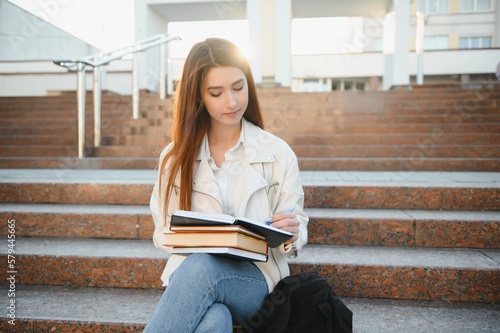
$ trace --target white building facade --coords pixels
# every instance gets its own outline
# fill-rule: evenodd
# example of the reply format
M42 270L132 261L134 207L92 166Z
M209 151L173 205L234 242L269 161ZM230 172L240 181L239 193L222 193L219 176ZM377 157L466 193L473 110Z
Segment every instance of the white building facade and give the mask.
M389 89L394 86L414 84L417 80L418 74L422 73L424 83L463 83L496 80L495 74L500 58L500 0L353 0L349 1L331 0L251 0L217 1L136 0L136 40L167 30L171 22L182 21L248 20L249 42L253 51L250 61L257 84L291 87L295 91L366 90ZM348 18L348 31L343 32L350 38L337 43L335 52L318 54L292 53L294 21L306 18L332 18L336 17ZM418 38L416 12L422 12L424 20L423 52L419 59L416 48ZM318 24L318 31L310 36L312 42L324 43L331 31L323 29ZM170 77L175 80L179 77L183 59L174 59ZM149 61L154 64L155 58L151 57Z
M174 24L181 22L206 22L241 21L247 25L247 39L252 51L249 56L256 83L261 86L276 86L289 87L294 91L369 90L386 90L396 86L407 86L419 82L452 84L497 81L495 74L500 57L500 0L231 0L227 1L205 0L135 0L135 42L154 35L169 32ZM67 57L76 58L95 52L94 48L43 23L40 19L31 17L5 0L1 0L0 38L0 96L27 95L43 95L52 90L76 90L76 76L53 64L52 60ZM161 85L158 77L160 58L158 50L150 50L141 55L141 70L140 88L157 92L160 86L172 87L174 82L179 79L184 60L183 56L169 58L165 79L171 84ZM124 59L106 66L104 88L122 94L130 94L132 90L132 60ZM307 43L301 46L298 42L304 19L312 29L307 35ZM417 12L422 12L423 35L417 27ZM182 39L189 39L190 30L176 32ZM87 75L87 89L92 89L92 75ZM30 41L13 45L12 41ZM49 35L54 35L53 41L47 40ZM423 52L415 52L422 45ZM47 28L50 33L39 33ZM63 36L65 43L59 42Z

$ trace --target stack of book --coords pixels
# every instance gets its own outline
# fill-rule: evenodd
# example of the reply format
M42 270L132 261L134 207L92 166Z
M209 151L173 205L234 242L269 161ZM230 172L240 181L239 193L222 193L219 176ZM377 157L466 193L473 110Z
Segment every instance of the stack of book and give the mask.
M292 237L291 233L246 218L237 218L224 214L207 214L182 210L178 210L172 216L169 232L164 233L165 241L164 245L172 248L172 253L179 254L189 254L199 252L217 254L239 259L253 261L267 261L268 247L275 247Z

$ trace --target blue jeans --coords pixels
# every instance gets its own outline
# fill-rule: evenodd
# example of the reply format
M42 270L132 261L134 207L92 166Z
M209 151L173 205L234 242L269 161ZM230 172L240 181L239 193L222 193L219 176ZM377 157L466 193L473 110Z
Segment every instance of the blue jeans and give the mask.
M257 312L268 293L268 287L265 279L261 272L253 263L235 260L213 255L201 253L196 253L188 256L176 270L171 277L170 282L144 332L149 333L169 332L174 333L231 333L233 322L245 321L253 314Z

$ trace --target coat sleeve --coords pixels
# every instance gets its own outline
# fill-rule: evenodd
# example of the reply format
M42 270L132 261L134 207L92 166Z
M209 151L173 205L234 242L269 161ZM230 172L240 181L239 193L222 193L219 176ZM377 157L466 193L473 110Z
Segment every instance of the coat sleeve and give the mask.
M281 246L280 251L288 257L292 258L296 257L301 248L307 243L308 237L308 232L307 227L309 219L304 210L304 195L298 163L296 155L285 142L284 155L279 161L286 162L282 164L284 177L283 178L283 186L280 186L281 193L279 195L278 203L276 208L276 212L282 212L293 207L293 212L297 214L297 218L300 222L298 239L294 243L295 251L293 251L292 246Z
M154 230L153 239L154 245L158 248L169 251L169 248L164 246L164 237L163 233L169 229L170 221L169 211L175 210L175 205L178 200L173 194L171 197L166 215L164 208L165 189L167 181L167 173L159 169L156 182L155 183L150 200L150 208L155 227ZM160 165L171 146L170 145L164 149L160 156ZM160 178L161 180L161 188L160 188Z

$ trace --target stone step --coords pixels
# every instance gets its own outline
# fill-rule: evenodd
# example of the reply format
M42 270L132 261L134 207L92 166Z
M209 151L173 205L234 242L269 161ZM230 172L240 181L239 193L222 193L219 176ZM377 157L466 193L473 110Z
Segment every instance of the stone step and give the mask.
M88 157L80 160L75 154L74 156L64 157L6 157L0 156L0 169L81 169L117 169L140 170L153 170L158 164L158 157L144 157L124 157L102 158L96 158Z
M133 146L135 145L119 146L106 146L96 147L89 149L89 155L96 157L159 157L161 152L165 146L164 144L159 144L155 145L141 145Z
M24 135L62 135L73 134L76 138L77 134L77 126L75 125L74 127L62 126L47 126L43 127L33 126L7 126L9 127L0 126L0 130L3 135L13 135L15 136L21 133ZM111 123L102 128L104 134L115 134L119 135L122 134L122 126L119 124L115 124ZM86 139L92 138L94 129L92 124L86 123Z
M166 131L161 135L156 136L150 135L137 134L135 135L121 135L123 136L109 135L104 137L103 140L107 146L118 146L122 145L129 146L141 145L148 146L154 146L161 145L166 146L170 141L170 135L167 135Z
M383 171L404 172L409 171L413 172L446 171L453 172L468 171L491 172L500 172L500 158L443 158L425 157L421 151L415 150L415 156L390 158L299 158L299 166L301 170L332 171L364 171L371 172Z
M297 104L292 104L288 99L283 102L265 101L261 102L261 109L263 114L265 126L276 117L293 119L300 116L304 119L314 119L318 117L336 117L339 119L364 118L369 119L389 119L412 120L418 122L426 121L431 123L428 119L439 122L453 122L459 119L465 122L475 118L498 119L498 107L485 106L470 108L450 108L449 106L428 108L420 108L413 106L410 108L391 108L381 107L377 105L370 105L370 107L354 107L350 104L342 105L341 109L339 105L329 104L315 101L308 98L307 105ZM140 117L150 119L171 119L172 115L172 107L160 106L150 109L140 109Z
M413 144L422 147L432 144L491 144L500 145L500 134L496 133L482 134L475 133L459 134L448 134L440 135L415 133L397 134L388 134L381 136L375 136L368 134L324 134L312 133L310 134L288 134L282 137L285 141L292 145L323 145L327 146L346 145L367 145L371 144L388 145L406 145Z
M374 102L365 101L358 103L350 101L348 102L339 102L315 100L313 96L309 96L295 102L291 99L286 97L279 98L271 101L269 100L261 101L262 109L265 115L274 112L284 115L297 113L304 110L314 112L318 112L322 115L333 114L337 115L355 113L368 114L407 114L434 113L449 118L449 116L478 113L486 113L495 114L494 110L497 108L500 100L496 99L491 99L474 102L474 106L466 105L468 101L455 100L433 101L427 102L418 100L407 103L388 103L384 101ZM366 98L364 96L359 98Z
M381 158L423 156L437 158L496 158L500 156L500 145L466 144L459 145L455 144L447 144L393 145L386 145L371 144L367 145L337 145L333 146L317 145L291 145L298 158L364 158L368 157ZM158 144L156 145L138 145L116 146L105 146L89 148L89 155L96 157L154 157L159 155L165 146L164 144ZM42 147L35 150L41 154L52 154L49 156L58 156L55 148L47 147L46 151L41 151ZM10 152L5 146L0 148L5 150L4 156L10 156L23 153L13 147Z
M426 100L413 98L406 101L391 101L390 97L386 98L383 96L374 101L370 95L366 94L359 96L360 101L348 100L336 100L332 98L319 99L315 97L313 93L308 96L301 96L285 95L276 97L272 100L267 99L260 101L264 108L284 109L284 105L291 105L290 110L299 108L316 109L321 105L325 105L330 110L360 111L364 112L377 111L389 111L402 110L410 112L415 112L416 110L439 111L446 112L446 110L459 108L466 112L498 107L499 98L494 96L481 99L471 99L459 97L444 98L440 100L433 100L431 96L426 97Z
M363 123L355 124L323 124L319 123L308 126L295 122L280 119L277 124L269 124L268 127L269 132L274 133L279 136L286 133L307 134L315 134L319 133L334 134L371 134L375 135L398 134L412 133L417 134L429 133L432 134L439 130L442 135L471 133L498 134L500 123L475 123L435 124L367 124Z
M305 210L310 219L308 228L310 244L350 245L363 246L450 247L500 249L500 212L466 211L441 211L362 209L340 209L306 208ZM65 204L10 204L0 203L0 217L5 221L12 219L16 221L16 235L27 237L60 237L138 239L151 239L154 228L149 207L145 205L87 205ZM0 228L0 234L7 235L6 225Z
M371 113L353 112L339 114L335 114L335 111L328 112L328 110L320 109L315 111L300 109L293 113L287 111L285 115L279 112L270 110L264 114L264 122L265 124L277 121L276 117L291 122L295 122L305 125L326 124L335 124L339 125L348 124L357 124L361 122L368 124L440 124L456 123L458 120L462 123L500 123L500 115L493 113L475 114L445 115L438 115L431 113L416 112L417 114L382 113L378 114ZM142 118L138 119L124 118L129 125L144 126L163 126L171 123L171 118L166 116L159 117L154 114L148 113Z
M6 332L24 333L29 332L69 332L138 333L143 331L159 300L163 291L158 289L91 288L85 287L74 288L59 286L16 285L16 315L15 326L9 325L5 311L0 314L0 330ZM454 303L434 301L420 301L348 298L341 299L353 313L353 333L399 333L403 332L422 333L426 332L489 333L496 332L500 308L499 304L469 303ZM2 297L0 304L4 309L9 305L7 297ZM8 294L8 285L1 286L3 294ZM57 306L47 306L47 304L57 304Z
M24 156L53 157L64 156L69 157L78 155L78 150L77 145L73 144L69 145L34 145L24 146L21 148L17 145L4 145L0 146L0 156Z
M302 158L298 160L300 169L304 171L308 170L344 172L348 171L371 172L382 172L387 171L396 172L427 172L431 171L468 172L500 172L500 158L432 158L417 155L412 157L383 158ZM36 157L14 156L8 157L0 156L0 169L53 169L121 169L152 170L158 166L158 157L87 157L79 159L75 156L59 157Z
M453 158L496 158L500 156L500 146L498 145L445 144L399 145L387 145L372 144L368 145L337 145L333 146L317 145L291 145L298 158L331 157L409 157L418 154L428 157ZM128 156L134 156L135 148L134 148ZM123 156L127 156L123 151Z
M310 244L350 245L357 246L397 246L420 247L436 247L485 248L500 249L500 211L445 211L381 209L341 209L307 208L305 210L310 219L308 226Z
M328 122L324 123L318 122L314 122L303 124L299 121L295 121L285 118L280 118L273 122L266 125L266 130L280 137L289 133L298 134L316 134L321 133L330 134L370 134L374 135L399 134L422 134L427 133L432 134L438 132L439 135L458 134L470 133L475 134L481 133L486 134L497 134L500 127L500 123L465 123L461 122L437 124L396 124L387 124L383 123L377 124L372 124L363 122L357 123L344 123ZM122 134L164 135L169 132L168 126L130 126L129 129L124 129Z
M77 136L71 133L72 134L50 135L52 134L42 135L26 135L22 134L16 135L0 135L0 146L22 146L45 145L77 145Z
M434 210L452 210L491 211L500 210L500 173L478 172L340 172L302 171L301 175L305 193L305 207L312 208L391 209ZM155 170L81 170L65 169L55 170L19 169L0 169L0 202L11 203L54 203L77 204L122 204L147 205L156 176Z
M47 118L48 117L38 118L34 118L34 117L26 119L21 118L21 119L15 118L17 119L2 119L2 126L14 127L19 126L33 127L33 126L37 127L56 126L67 126L75 129L78 122L78 120L75 114L73 117Z
M381 136L374 136L370 134L319 134L317 133L305 134L283 133L280 137L291 145L323 145L327 146L348 145L416 145L423 148L431 144L466 144L475 145L479 144L492 145L500 145L500 134L495 133L483 134L476 133L458 134L447 134L439 136L431 134L410 133L402 134L388 134ZM137 135L105 136L104 139L105 145L113 146L126 145L151 145L166 144L170 140L165 132L157 136L135 134Z
M500 286L500 250L476 249L448 249L393 247L371 247L316 245L306 245L301 252L299 259L290 261L292 275L301 272L316 272L326 278L341 297L379 298L491 303L499 302ZM161 283L159 279L169 253L155 248L150 240L120 240L98 239L56 238L32 238L16 237L16 266L19 270L17 276L19 284L40 285L57 285L81 287L128 288L161 288ZM7 260L7 248L0 249L2 260ZM8 272L5 270L0 272L0 279L6 281Z
M149 205L111 205L107 204L97 205L57 204L24 204L14 203L8 204L0 203L0 216L16 220L16 235L28 237L55 237L96 238L141 239L151 239L154 231L154 226ZM5 235L7 230L3 225L0 234Z
M472 114L450 115L445 116L433 113L401 114L389 114L384 112L380 114L356 113L353 112L336 115L334 112L328 113L324 110L319 109L315 112L308 111L304 113L304 109L299 109L295 114L287 112L285 116L278 113L268 113L264 116L265 122L272 121L274 116L284 116L289 122L295 122L306 125L322 123L343 125L344 124L356 124L361 122L368 124L444 124L455 122L459 120L463 123L500 123L500 115L496 114Z
M72 105L66 108L68 109L56 110L51 109L45 110L29 109L25 109L14 111L3 110L0 114L0 119L4 120L21 119L25 120L34 118L43 119L53 119L70 118L77 119L77 105ZM132 111L125 109L108 109L104 106L101 110L101 115L102 119L109 119L127 117L132 117ZM86 120L92 120L94 116L92 107L86 109ZM483 114L487 115L488 113Z

